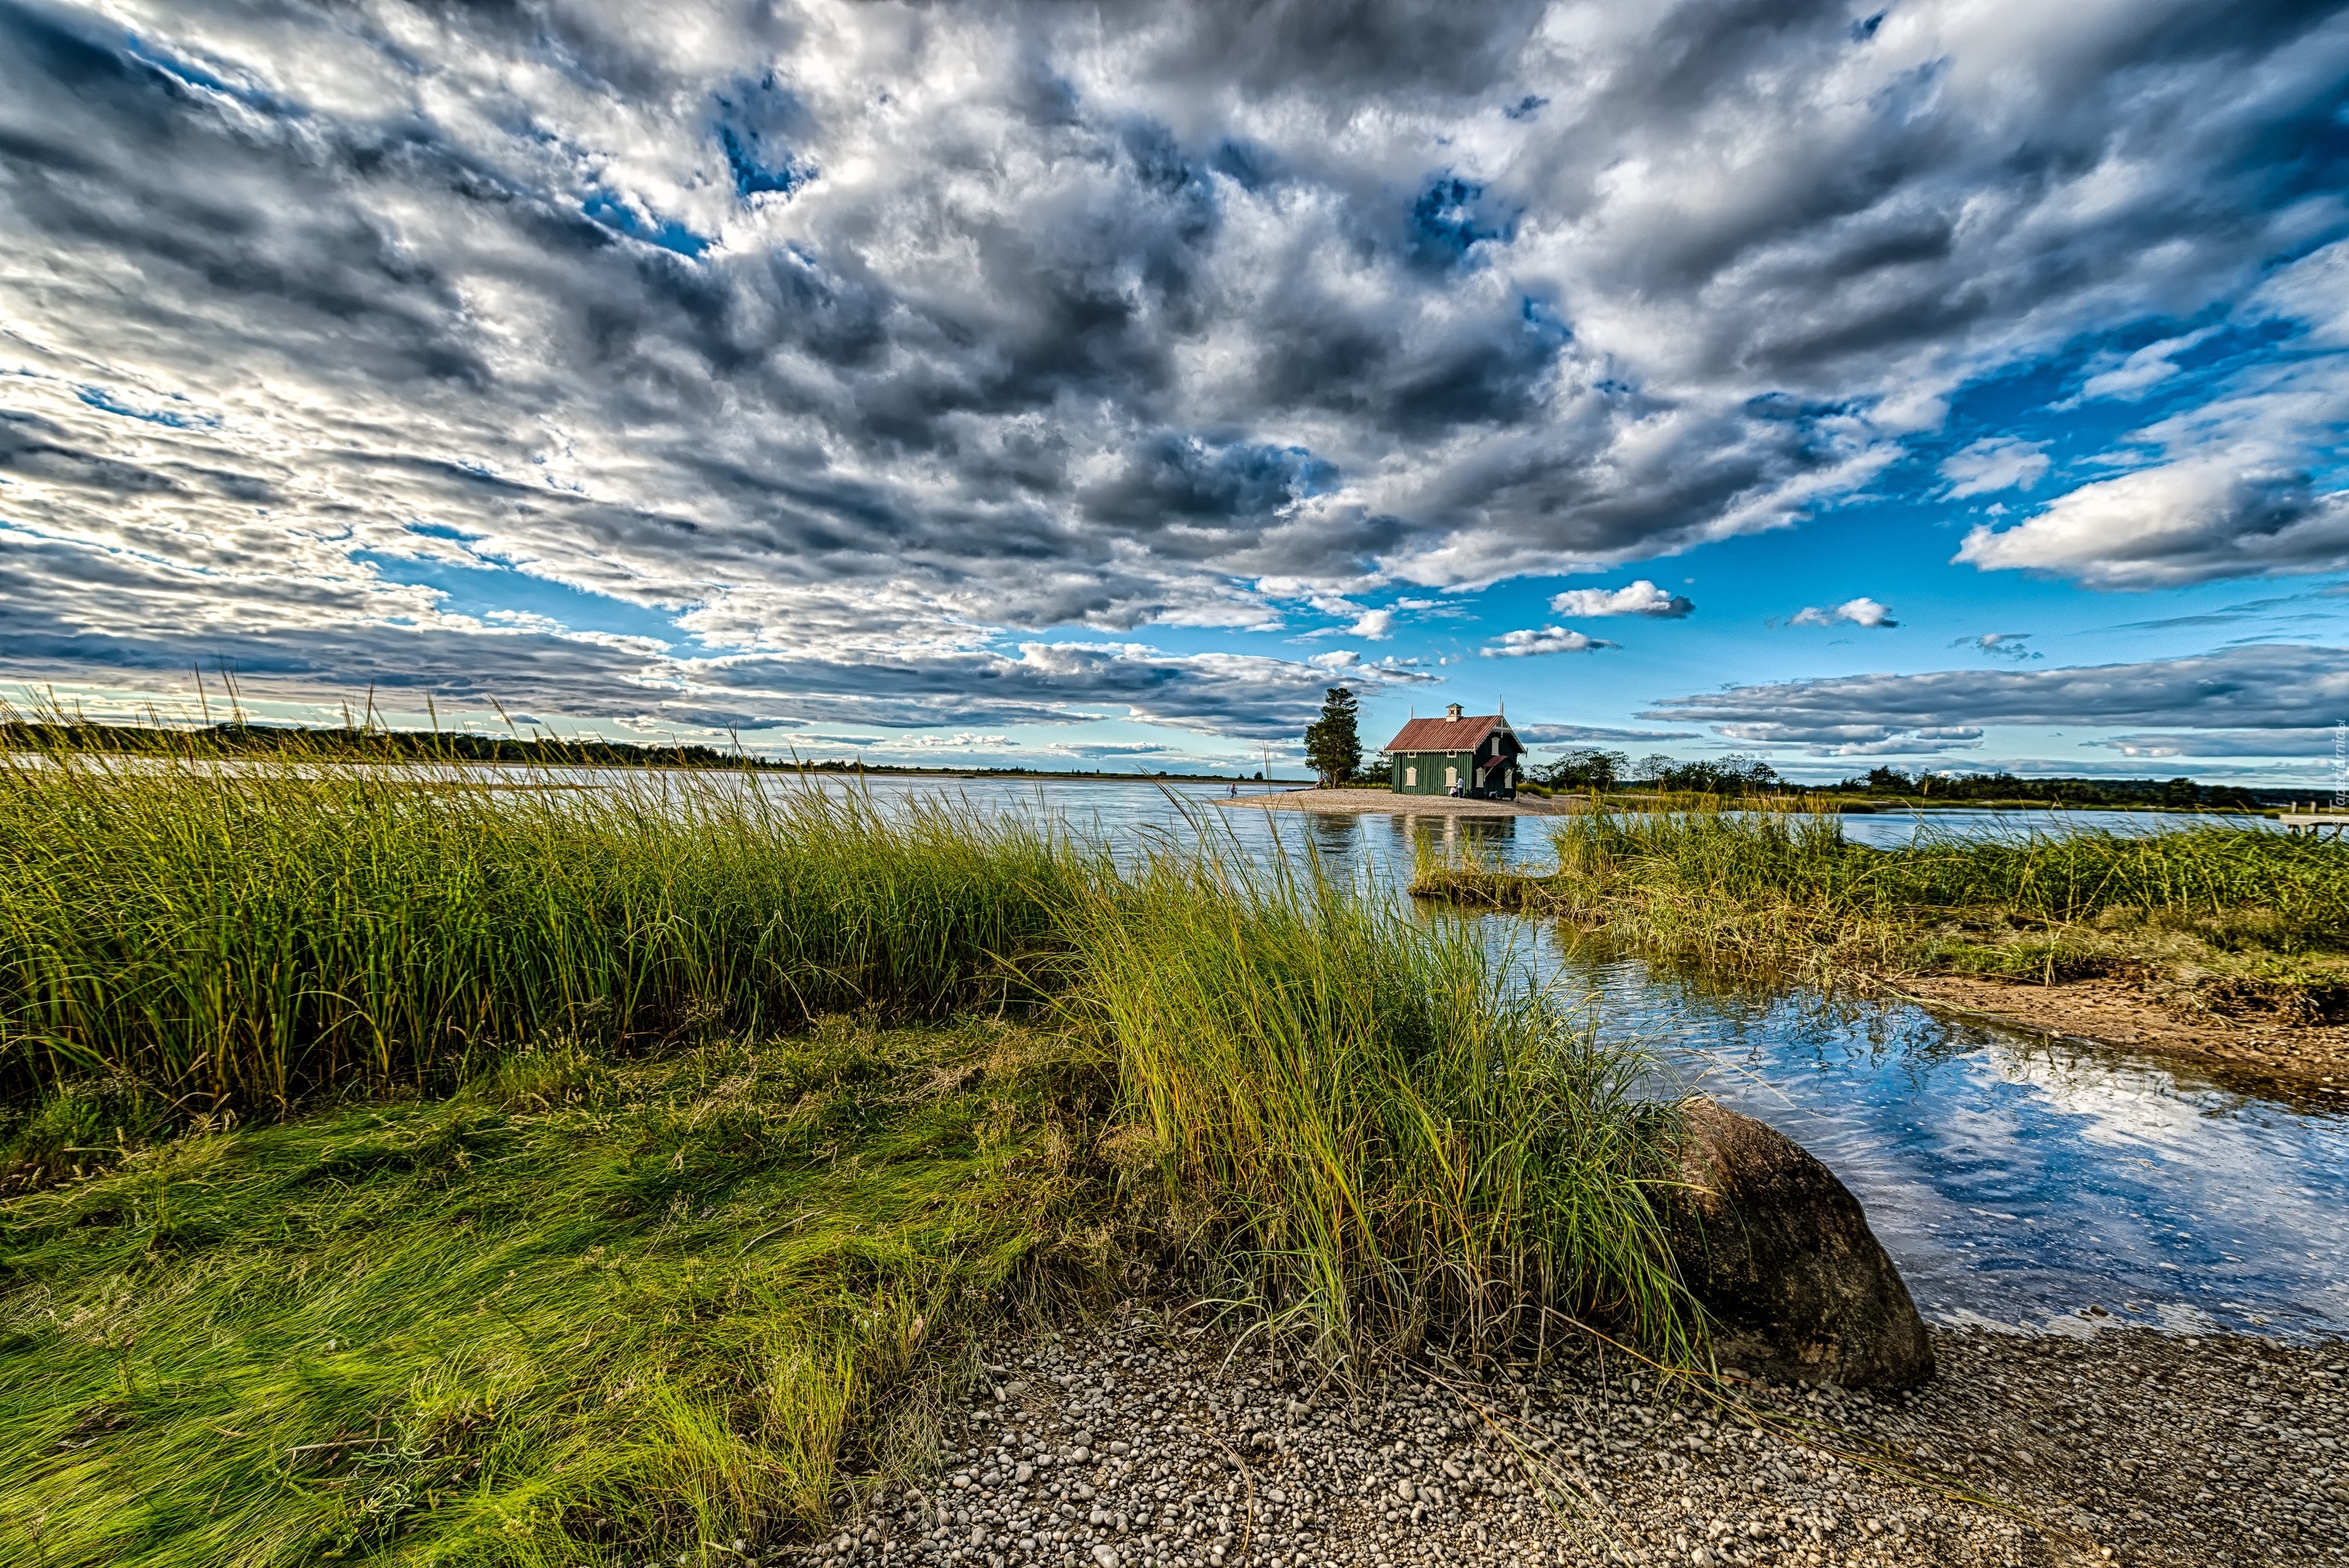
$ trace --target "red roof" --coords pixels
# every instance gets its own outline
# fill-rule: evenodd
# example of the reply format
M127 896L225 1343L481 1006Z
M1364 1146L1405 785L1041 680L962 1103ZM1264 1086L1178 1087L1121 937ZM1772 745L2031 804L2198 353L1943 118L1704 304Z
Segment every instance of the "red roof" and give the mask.
M1497 716L1466 716L1457 719L1446 717L1415 718L1407 723L1386 747L1388 753L1474 751L1496 727L1515 741L1504 717Z

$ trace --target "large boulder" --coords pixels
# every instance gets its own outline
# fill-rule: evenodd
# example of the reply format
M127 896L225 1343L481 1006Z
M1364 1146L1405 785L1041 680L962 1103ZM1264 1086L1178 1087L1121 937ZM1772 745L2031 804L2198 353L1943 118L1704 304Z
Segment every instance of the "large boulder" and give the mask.
M1911 1386L1931 1378L1935 1362L1925 1326L1894 1264L1872 1233L1859 1202L1826 1166L1776 1130L1703 1098L1687 1102L1678 1187L1666 1190L1662 1207L1681 1278L1716 1320L1715 1353L1720 1364L1769 1377L1859 1387Z

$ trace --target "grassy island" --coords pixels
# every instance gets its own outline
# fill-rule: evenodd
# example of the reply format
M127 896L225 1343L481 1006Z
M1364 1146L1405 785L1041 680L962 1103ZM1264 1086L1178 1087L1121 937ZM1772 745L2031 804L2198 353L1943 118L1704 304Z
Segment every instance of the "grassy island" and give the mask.
M449 789L436 776L285 755L226 759L194 742L130 758L59 748L0 771L0 1532L47 1563L635 1563L730 1540L801 1537L927 1457L937 1394L966 1369L971 1337L1013 1317L1173 1280L1338 1362L1392 1342L1537 1343L1561 1310L1598 1315L1664 1356L1693 1356L1697 1317L1671 1277L1648 1195L1671 1141L1672 1112L1630 1094L1638 1063L1599 1047L1459 929L1359 897L1330 880L1174 846L1122 861L1045 826L776 780L671 773L591 793Z
M2349 1015L2349 851L2313 840L2219 826L2138 835L2070 830L1984 840L1924 828L1907 846L1881 849L1846 841L1836 811L1789 801L1713 801L1642 811L1597 810L1561 820L1552 832L1557 869L1536 875L1423 861L1413 891L1466 904L1550 913L1633 948L1735 975L1835 985L1862 975L1949 973L2048 984L2095 975L2136 979L2189 1006L2314 1022Z

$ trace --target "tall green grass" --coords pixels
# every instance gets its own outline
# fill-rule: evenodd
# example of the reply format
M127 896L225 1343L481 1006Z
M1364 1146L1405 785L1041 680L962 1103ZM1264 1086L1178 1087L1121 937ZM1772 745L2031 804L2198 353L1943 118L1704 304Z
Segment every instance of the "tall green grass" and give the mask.
M1356 895L1313 863L1252 864L1233 856L1154 855L1128 883L1092 893L1075 929L1086 969L1071 1008L1113 1045L1132 1125L1124 1161L1154 1170L1178 1221L1187 1193L1214 1259L1239 1289L1336 1347L1439 1328L1475 1340L1526 1340L1554 1330L1550 1309L1604 1314L1676 1358L1692 1354L1691 1314L1670 1272L1649 1189L1668 1165L1671 1110L1636 1099L1637 1056L1601 1047L1459 923L1427 924L1392 903Z
M187 1107L285 1106L334 1084L445 1086L514 1046L557 1031L607 1045L656 1038L689 1020L751 1032L796 1027L811 1016L874 1006L900 1016L933 1016L1021 993L1028 970L1062 945L1057 913L1099 869L1048 829L934 799L885 812L863 795L748 775L625 772L582 789L543 769L501 779L534 788L481 788L482 775L411 765L356 766L183 754L132 760L60 750L0 769L0 1097L76 1077L127 1077Z
M1512 876L1472 865L1422 865L1417 886L1458 900L1553 912L1651 949L1685 954L1724 968L1775 972L1797 965L1823 975L1843 966L1944 967L2044 979L2130 971L2197 984L2240 984L2308 992L2333 985L2349 940L2349 851L2330 843L2230 827L2189 828L2139 836L2076 829L1978 840L1925 825L1909 845L1879 849L1845 841L1837 816L1792 806L1722 808L1640 813L1596 811L1562 820L1551 833L1558 865L1546 877Z

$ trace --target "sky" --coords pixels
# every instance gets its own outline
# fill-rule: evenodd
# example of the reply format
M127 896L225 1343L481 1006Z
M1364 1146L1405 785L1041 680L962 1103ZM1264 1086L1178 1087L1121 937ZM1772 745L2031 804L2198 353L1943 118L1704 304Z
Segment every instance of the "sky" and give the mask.
M372 708L389 721L740 743L771 755L1174 771L1291 769L1329 686L1358 692L1372 748L1415 712L1504 710L1541 758L1579 743L1693 758L1736 751L1820 781L1878 766L2327 783L2349 691L2349 7L2244 0L1915 0L1911 3L897 5L0 0L0 690L103 716L200 717L233 684L249 714L298 723Z

